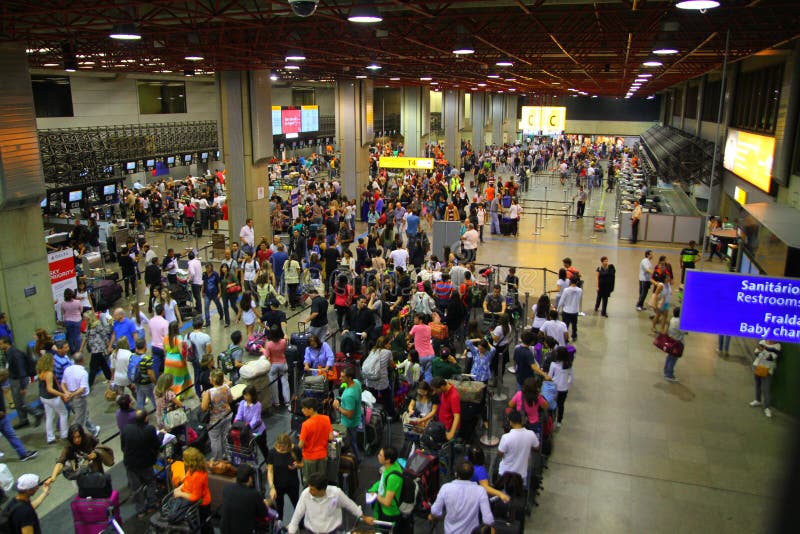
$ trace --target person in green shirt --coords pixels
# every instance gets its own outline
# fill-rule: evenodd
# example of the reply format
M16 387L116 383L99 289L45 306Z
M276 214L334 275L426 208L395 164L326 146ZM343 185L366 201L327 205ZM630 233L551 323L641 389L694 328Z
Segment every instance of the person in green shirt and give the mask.
M696 268L696 263L700 261L702 257L699 251L696 247L696 242L693 240L689 242L688 247L683 248L680 252L681 264L681 283L684 283L686 269L692 269Z
M361 423L362 414L361 405L362 387L360 382L354 378L356 373L354 366L346 366L342 372L342 383L345 388L341 396L341 400L334 400L333 407L341 413L341 422L346 428L349 441L357 464L361 461L358 449L357 441L357 430Z
M380 479L371 486L366 492L377 495L373 505L373 509L376 519L394 523L393 532L399 534L411 534L413 531L399 509L403 483L403 468L397 463L398 453L394 447L389 446L381 449L377 456L379 463L383 468Z
M441 377L445 379L451 379L452 377L463 373L462 369L455 358L450 352L448 348L445 347L440 350L440 354L436 355L431 364L431 373L433 377Z

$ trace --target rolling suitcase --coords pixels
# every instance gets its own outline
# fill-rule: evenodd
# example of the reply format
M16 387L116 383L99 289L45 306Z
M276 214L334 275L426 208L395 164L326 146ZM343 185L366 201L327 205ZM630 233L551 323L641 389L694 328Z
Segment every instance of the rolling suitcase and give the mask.
M112 280L99 280L94 283L93 289L94 305L98 311L104 311L110 309L114 304L118 300L122 297L123 290L121 285Z
M109 498L82 498L78 496L74 497L70 504L74 523L74 528L75 534L100 534L105 530L109 522L109 509L113 509L113 515L117 523L122 524L119 506L119 495L117 491L113 491Z
M112 486L110 476L104 473L96 472L90 472L79 477L76 481L78 488L78 496L82 498L107 499L112 495Z
M339 470L340 486L351 498L355 498L356 493L359 485L357 464L356 463L355 456L351 453L342 453L339 462Z
M299 354L304 355L305 351L308 346L308 341L311 335L308 331L304 322L299 322L298 325L299 332L295 333L290 336L290 345L296 346Z

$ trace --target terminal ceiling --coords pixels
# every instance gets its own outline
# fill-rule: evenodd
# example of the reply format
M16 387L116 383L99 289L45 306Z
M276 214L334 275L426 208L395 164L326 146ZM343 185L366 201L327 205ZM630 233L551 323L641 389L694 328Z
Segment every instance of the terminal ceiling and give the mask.
M520 94L563 94L572 89L594 95L623 96L639 73L652 74L636 96L645 96L719 67L724 57L726 34L730 29L730 57L733 61L755 54L781 54L800 36L800 5L797 0L721 0L722 6L702 12L675 9L674 1L632 0L379 0L369 3L378 8L384 20L374 24L357 24L346 19L356 0L320 0L316 14L306 18L295 16L286 0L6 0L0 3L0 40L24 42L32 69L63 70L64 54L74 54L80 71L107 72L169 72L182 74L191 68L197 76L223 70L271 69L280 79L328 81L368 76L379 86L425 85L434 82L433 87L493 91L516 91ZM135 22L142 40L122 42L107 37L114 25ZM658 57L662 67L643 67L658 43L676 47L678 54ZM298 49L306 58L297 71L285 70L288 51ZM454 46L467 39L476 52L469 55L453 55ZM500 59L509 60L513 66L496 67ZM372 62L382 67L377 72L365 69ZM191 56L204 58L198 61L186 60Z

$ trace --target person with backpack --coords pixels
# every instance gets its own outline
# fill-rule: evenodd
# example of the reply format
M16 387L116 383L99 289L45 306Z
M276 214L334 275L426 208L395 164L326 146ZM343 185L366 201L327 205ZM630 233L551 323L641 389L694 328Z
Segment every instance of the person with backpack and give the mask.
M6 529L3 531L18 534L38 534L42 533L36 509L42 504L50 492L51 486L47 484L41 484L38 474L23 474L16 481L17 496L7 504L0 515L0 529ZM42 490L38 498L32 499L41 486Z
M334 284L332 290L331 302L335 308L337 319L337 323L340 331L343 327L344 321L352 301L354 290L352 286L348 283L348 279L345 274L339 275Z
M11 395L16 407L19 422L14 426L16 430L30 425L29 415L34 415L36 427L40 424L43 416L42 408L34 409L26 403L26 389L30 378L36 375L35 364L33 359L12 345L11 337L0 336L0 352L3 352L8 366Z
M557 387L557 420L556 427L560 429L563 418L565 403L569 389L573 380L572 357L564 347L558 347L555 352L555 358L550 366L549 373Z
M380 478L367 490L368 502L370 494L374 494L373 511L376 519L393 523L394 527L392 532L399 534L409 534L413 532L413 516L405 517L399 508L405 493L410 493L413 497L413 481L406 481L402 466L397 461L399 452L393 447L389 446L381 449L378 453L377 458L379 463L383 468ZM411 484L410 490L405 491L405 486Z
M146 406L146 402L149 397L154 409L156 405L154 391L156 379L153 367L153 360L151 355L147 354L147 345L144 339L136 340L135 353L130 357L127 373L128 378L131 383L135 385L137 404L137 409L143 410Z
M205 272L202 276L202 296L204 301L205 321L205 326L210 327L210 305L213 301L216 307L220 322L225 322L222 304L220 299L221 279L219 274L215 272L211 263L205 265Z
M388 336L382 336L377 341L372 350L362 364L362 375L365 380L367 389L375 395L377 402L383 406L390 417L395 417L392 391L390 386L389 373L389 367L392 361L391 340Z

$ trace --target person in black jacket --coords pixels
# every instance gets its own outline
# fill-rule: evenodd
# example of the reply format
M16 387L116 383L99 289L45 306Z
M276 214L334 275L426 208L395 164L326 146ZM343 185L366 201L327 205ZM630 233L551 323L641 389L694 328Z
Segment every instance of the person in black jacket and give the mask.
M154 293L161 285L161 281L162 271L157 257L153 257L149 265L146 266L145 271L145 283L150 291L148 303L148 312L152 314L155 301Z
M346 315L344 324L345 328L342 332L342 335L350 339L356 344L361 344L363 347L363 353L367 353L374 339L369 336L374 336L375 316L373 311L367 307L367 298L363 295L358 297L356 303L351 306ZM358 350L353 350L344 352L357 352Z
M0 339L0 351L4 352L9 372L11 394L18 414L19 422L13 428L18 429L30 426L29 415L34 415L36 427L41 423L43 413L41 409L37 410L32 410L26 402L26 390L30 377L35 376L35 363L24 353L12 345L11 340L3 335Z
M251 534L255 531L258 521L266 518L268 513L266 502L253 486L255 473L253 467L244 463L237 466L236 484L228 484L223 490L223 500L221 508L221 521L220 526L222 534Z
M118 261L121 271L121 275L125 291L125 296L129 297L131 293L136 294L136 261L132 256L131 252L127 246L123 246L120 251Z
M153 469L160 447L159 439L155 428L148 423L148 417L145 410L137 410L134 421L123 428L121 434L121 442L123 453L123 461L127 474L129 486L136 494L136 504L137 516L141 517L153 511L157 508L155 475ZM138 491L145 485L144 492Z

